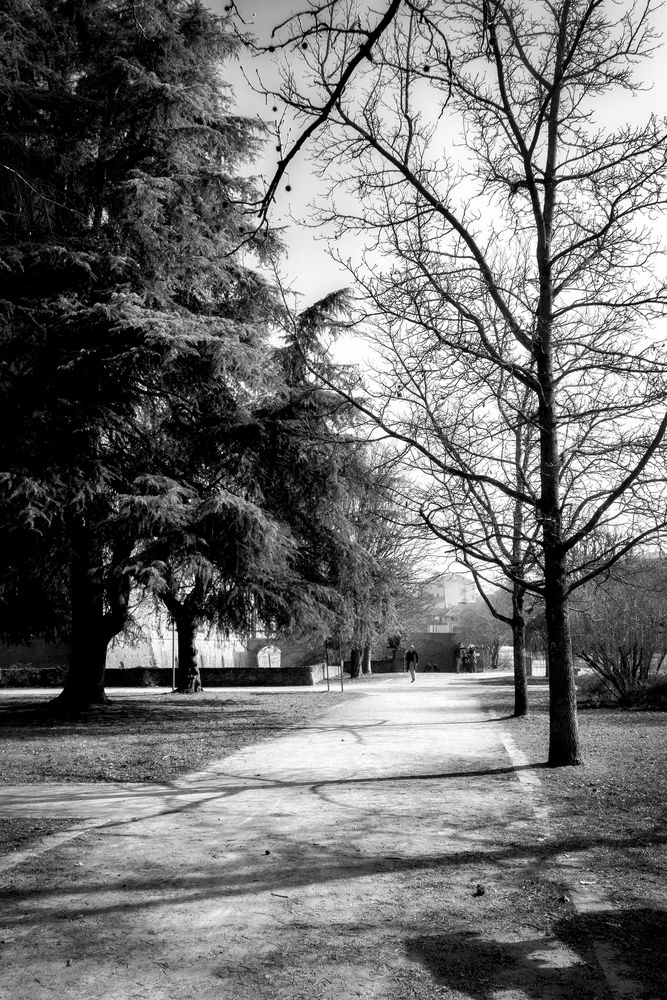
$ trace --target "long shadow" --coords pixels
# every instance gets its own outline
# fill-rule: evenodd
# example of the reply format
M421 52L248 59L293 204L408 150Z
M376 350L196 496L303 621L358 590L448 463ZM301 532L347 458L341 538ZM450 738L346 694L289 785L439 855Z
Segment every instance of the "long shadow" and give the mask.
M358 731L362 732L383 727L396 729L408 733L414 731L429 729L439 730L446 728L458 726L487 725L491 723L506 721L516 718L512 713L475 719L451 720L447 718L429 722L407 722L387 720L362 724L348 725L343 723L315 724L300 725L281 727L286 732L298 732L307 733L311 732L322 733L341 731L352 733ZM446 708L442 713L446 713Z
M220 700L198 703L196 712L180 704L169 705L163 702L115 702L111 705L78 713L54 712L49 703L0 704L0 740L19 737L28 740L36 738L69 738L76 733L84 736L133 735L137 733L163 733L167 725L172 733L192 731L193 726L203 731L216 721L231 727L237 724L249 726L259 721L260 732L278 732L288 728L281 716L277 718L261 706L256 706L250 701L242 704Z
M545 761L525 764L502 767L492 767L423 773L416 773L361 776L312 780L279 779L273 778L263 779L269 787L282 788L307 787L315 790L330 786L353 786L365 784L402 783L416 781L420 782L424 781L462 779L512 774L523 771L546 769L550 767ZM197 789L201 790L202 786L197 785ZM221 776L234 777L230 774Z
M167 901L172 904L214 901L220 903L270 893L286 893L317 884L323 891L340 881L377 876L426 872L437 875L466 866L479 878L486 865L497 867L489 876L509 878L507 862L519 864L522 878L530 869L524 866L527 859L537 877L543 873L546 865L554 856L602 847L608 850L667 843L667 836L660 835L642 842L641 838L565 838L549 843L533 844L506 842L502 848L457 850L428 856L368 855L342 841L334 845L285 838L277 839L270 834L244 849L242 833L235 848L243 854L243 860L214 858L207 869L199 868L192 874L150 862L150 875L136 875L131 868L114 879L66 881L52 887L45 880L29 889L6 888L0 927L38 925L45 921L73 920L140 910L147 912L160 907ZM431 937L412 941L416 953L421 947L424 960L430 960L440 947L426 948ZM570 925L575 946L577 924L563 924L563 934ZM68 907L63 897L72 894L77 896ZM268 856L263 847L269 841L272 852ZM593 927L596 914L588 916ZM458 941L457 946L465 947L465 941ZM630 939L636 940L637 928Z
M172 733L184 732L191 733L193 725L203 730L214 720L204 715L194 719L188 715L136 712L121 711L115 715L103 715L90 718L54 716L28 706L18 710L14 707L0 706L0 741L19 738L26 741L48 738L70 738L76 733L84 736L135 735L139 726L143 734L162 733L167 724ZM310 723L303 725L268 721L264 712L250 708L228 710L220 713L220 721L233 728L235 724L248 725L258 720L257 741L279 734L300 733L315 733L322 734L340 732L359 742L363 742L363 734L376 730L395 728L407 734L429 729L437 731L453 727L484 726L513 719L511 714L473 719L458 720L447 718L430 722L405 723L383 720L363 724L347 725L343 723Z
M108 799L112 802L127 797L129 809L133 798L151 800L176 796L183 801L179 807L159 812L160 816L196 807L205 799L207 803L215 799L226 800L247 792L254 786L267 790L294 789L302 788L311 790L316 794L323 789L331 787L355 787L365 785L401 784L413 782L424 782L499 776L548 768L548 763L541 762L527 764L454 771L360 776L341 778L308 779L264 777L260 774L252 776L242 776L229 772L215 771L217 780L178 783L178 778L173 782L152 787L139 784L133 787L125 787L119 784L96 785L93 792L85 790L76 794L73 790L68 795L68 802ZM34 795L29 796L29 803L54 802L53 793L49 793L49 785L45 784L42 800ZM0 785L0 793L7 808L13 802L11 791L3 792ZM239 784L227 784L221 789L219 780ZM17 792L14 798L19 802L25 799ZM31 788L42 787L31 784Z
M603 959L606 971L628 977L638 985L645 1000L667 997L667 978L664 960L664 946L667 935L667 911L660 909L625 909L602 913L576 914L557 922L554 928L556 941L540 937L508 943L486 939L476 932L413 936L406 941L406 950L409 957L426 968L435 982L458 992L463 988L470 1000L494 1000L499 992L520 993L535 1000L571 1000L576 996L606 998L611 994L595 948L596 942L605 942L607 946ZM623 996L634 994L633 983L626 980ZM562 944L568 948L571 960L563 962Z

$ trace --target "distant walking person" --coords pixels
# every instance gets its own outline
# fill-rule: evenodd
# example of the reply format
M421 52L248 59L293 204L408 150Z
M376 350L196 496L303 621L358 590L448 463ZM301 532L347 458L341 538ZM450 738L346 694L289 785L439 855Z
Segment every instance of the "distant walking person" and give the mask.
M405 655L405 662L411 676L411 683L415 681L415 670L419 660L419 656L413 644L410 646Z

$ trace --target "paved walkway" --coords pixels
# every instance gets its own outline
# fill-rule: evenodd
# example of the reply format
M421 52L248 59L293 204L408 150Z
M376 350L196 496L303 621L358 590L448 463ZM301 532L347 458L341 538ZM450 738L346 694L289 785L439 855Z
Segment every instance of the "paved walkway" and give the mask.
M503 880L535 865L534 845L546 834L536 772L508 755L507 722L491 719L477 704L473 679L421 674L413 686L403 675L376 679L313 726L242 750L204 771L167 785L20 785L3 788L0 803L4 815L76 817L84 831L53 837L48 851L5 872L0 955L0 996L22 1000L135 1000L213 1000L373 998L404 1000L439 997L520 998L568 997L576 993L579 958L561 944L542 940L518 903L516 924L499 935L500 906L514 905ZM467 991L465 965L450 964L457 943L489 968L490 986ZM596 978L587 997L606 996Z

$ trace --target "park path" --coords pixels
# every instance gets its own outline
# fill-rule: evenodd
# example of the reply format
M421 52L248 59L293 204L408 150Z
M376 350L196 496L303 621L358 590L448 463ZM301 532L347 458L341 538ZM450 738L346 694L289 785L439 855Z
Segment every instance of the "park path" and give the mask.
M543 927L545 907L557 911L563 889L545 875L539 849L548 834L536 771L514 754L505 719L492 719L477 703L475 679L421 674L414 685L403 674L374 679L312 726L248 747L198 773L166 785L23 785L4 788L1 807L5 815L69 817L79 819L83 832L53 838L51 849L4 872L0 924L0 996L20 1000L195 1000L346 1000L353 997L411 1000L439 997L512 1000L610 996L598 969Z

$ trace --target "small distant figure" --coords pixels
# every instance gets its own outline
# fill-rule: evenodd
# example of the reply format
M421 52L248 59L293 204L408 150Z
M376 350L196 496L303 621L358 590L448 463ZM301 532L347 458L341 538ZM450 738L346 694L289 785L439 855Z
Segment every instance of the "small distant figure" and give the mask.
M411 676L411 683L415 682L415 670L419 660L419 656L413 644L411 644L405 655L405 662Z
M464 656L465 670L470 673L475 673L477 668L477 662L479 658L479 654L476 650L475 646L471 644L468 647Z
M459 640L455 648L454 655L454 667L455 673L460 673L462 664L463 656L463 649L462 644Z

